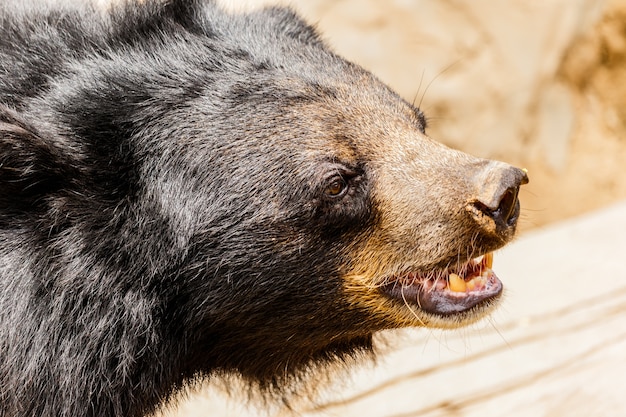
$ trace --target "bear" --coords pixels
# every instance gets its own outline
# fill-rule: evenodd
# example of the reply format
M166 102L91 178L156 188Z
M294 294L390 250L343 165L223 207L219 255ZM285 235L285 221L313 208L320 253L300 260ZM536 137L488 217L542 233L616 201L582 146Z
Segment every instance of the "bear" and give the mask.
M502 162L477 158L445 146L428 137L424 113L398 96L372 74L334 54L314 29L289 8L272 7L241 14L224 12L211 0L145 0L117 2L105 9L86 2L5 1L0 6L0 398L0 415L16 417L145 416L189 381L236 374L264 393L285 392L296 381L331 364L372 353L372 335L381 330L412 326L454 328L472 323L493 311L501 297L503 285L492 269L492 253L513 239L520 212L518 190L528 181L526 172Z

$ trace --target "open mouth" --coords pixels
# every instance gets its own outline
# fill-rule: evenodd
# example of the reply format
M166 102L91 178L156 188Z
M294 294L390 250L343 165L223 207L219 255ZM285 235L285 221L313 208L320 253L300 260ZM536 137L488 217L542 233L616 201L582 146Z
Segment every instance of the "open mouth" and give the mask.
M491 252L457 266L427 273L410 273L397 277L391 278L388 283L381 287L382 291L389 296L405 303L417 305L421 310L429 313L446 316L465 312L481 305L497 299L502 293L502 284L492 269L493 253Z

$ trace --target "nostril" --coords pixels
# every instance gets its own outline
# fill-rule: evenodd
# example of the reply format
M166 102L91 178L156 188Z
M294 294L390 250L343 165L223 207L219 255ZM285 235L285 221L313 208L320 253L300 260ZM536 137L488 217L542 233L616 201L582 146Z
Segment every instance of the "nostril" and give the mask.
M514 222L517 218L519 212L519 208L518 195L519 187L509 187L505 192L502 197L494 215L494 217L500 217L503 222L508 225Z
M509 187L503 192L496 208L491 208L487 206L479 201L473 203L474 207L476 208L485 215L493 219L497 224L511 226L515 224L519 215L520 206L518 198L519 187Z

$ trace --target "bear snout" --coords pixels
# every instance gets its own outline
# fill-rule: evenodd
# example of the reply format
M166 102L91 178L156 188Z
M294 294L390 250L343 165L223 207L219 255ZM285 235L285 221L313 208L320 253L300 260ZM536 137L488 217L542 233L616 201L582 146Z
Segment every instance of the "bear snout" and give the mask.
M379 171L374 189L374 206L378 208L377 223L365 245L355 247L350 268L344 277L347 290L357 301L390 327L419 326L454 328L474 322L486 316L498 305L504 286L492 268L493 252L508 243L514 237L520 213L519 188L529 180L526 171L501 162L481 159L432 143L428 138L418 138L397 150L396 159L404 153L403 170ZM411 146L420 147L421 152L406 153L406 149Z

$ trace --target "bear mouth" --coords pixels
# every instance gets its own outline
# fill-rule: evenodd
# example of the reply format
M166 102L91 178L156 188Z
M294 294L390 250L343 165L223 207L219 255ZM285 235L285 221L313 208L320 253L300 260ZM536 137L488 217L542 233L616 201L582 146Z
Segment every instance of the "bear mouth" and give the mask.
M408 305L416 305L421 311L441 316L448 316L466 312L479 306L492 302L501 295L503 287L501 282L492 269L493 253L489 252L457 266L427 273L413 272L389 279L380 289L387 295Z

